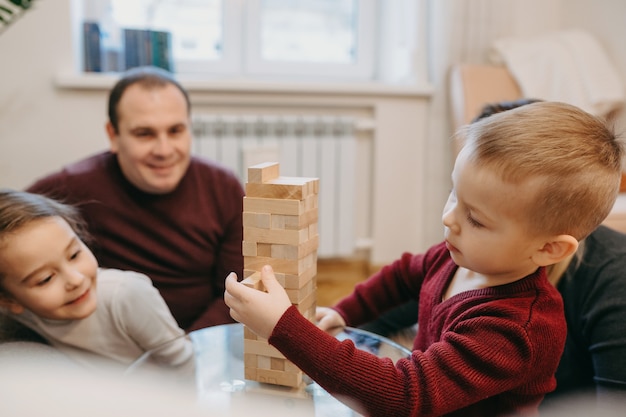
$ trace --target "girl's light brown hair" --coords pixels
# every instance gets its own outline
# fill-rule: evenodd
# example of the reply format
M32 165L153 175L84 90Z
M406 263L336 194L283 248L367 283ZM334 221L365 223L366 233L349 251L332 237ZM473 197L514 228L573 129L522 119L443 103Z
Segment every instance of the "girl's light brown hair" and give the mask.
M79 212L75 207L65 204L41 195L8 189L0 189L0 243L2 243L7 235L18 232L20 228L36 220L51 217L59 217L65 220L83 242L89 242L90 240L86 225ZM3 275L0 271L0 277ZM2 247L0 244L0 251Z

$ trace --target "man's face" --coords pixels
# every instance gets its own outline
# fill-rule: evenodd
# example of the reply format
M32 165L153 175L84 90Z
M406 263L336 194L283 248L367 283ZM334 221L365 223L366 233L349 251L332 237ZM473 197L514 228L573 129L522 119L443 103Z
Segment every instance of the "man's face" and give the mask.
M117 106L119 132L115 132L111 124L107 123L107 131L110 141L111 152L116 154L123 174L133 185L145 192L155 194L165 194L173 191L178 185L186 172L190 162L191 136L189 115L185 97L176 86L169 84L148 89L138 84L133 84L125 90Z

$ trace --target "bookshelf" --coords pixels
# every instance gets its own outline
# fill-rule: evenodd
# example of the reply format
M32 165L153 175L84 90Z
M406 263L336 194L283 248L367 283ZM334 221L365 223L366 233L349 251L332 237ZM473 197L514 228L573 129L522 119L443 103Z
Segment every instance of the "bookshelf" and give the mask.
M92 21L85 21L83 25L82 39L83 45L83 71L88 73L95 72L120 72L134 67L152 65L173 72L172 46L171 33L167 31L160 31L147 29L125 28L119 28L119 33L111 33L103 29L100 23ZM114 46L109 41L112 37L119 40Z

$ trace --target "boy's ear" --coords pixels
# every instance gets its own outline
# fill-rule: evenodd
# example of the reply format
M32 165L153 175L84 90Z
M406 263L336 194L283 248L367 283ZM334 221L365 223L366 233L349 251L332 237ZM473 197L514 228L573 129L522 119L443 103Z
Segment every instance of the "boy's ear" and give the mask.
M24 307L16 301L10 298L3 294L0 294L0 306L8 310L12 313L17 315L23 313L24 309Z
M574 253L577 249L579 243L577 239L570 235L558 235L545 242L543 247L536 251L532 258L535 263L539 266L546 266L558 263Z

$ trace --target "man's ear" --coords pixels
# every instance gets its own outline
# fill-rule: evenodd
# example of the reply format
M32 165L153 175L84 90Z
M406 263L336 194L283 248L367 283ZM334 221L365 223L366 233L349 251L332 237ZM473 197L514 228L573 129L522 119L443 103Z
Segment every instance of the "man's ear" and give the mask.
M118 136L111 122L109 121L108 121L105 126L106 132L110 142L110 151L113 153L117 153L118 149L118 145L117 136Z
M546 266L555 264L565 259L576 251L579 243L577 239L570 235L559 235L553 237L545 243L541 248L536 251L532 257L533 261L539 266Z
M17 315L23 313L24 309L24 308L21 304L14 300L4 294L0 294L0 306L8 310L12 313Z

